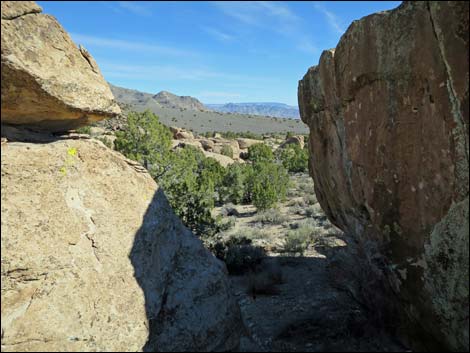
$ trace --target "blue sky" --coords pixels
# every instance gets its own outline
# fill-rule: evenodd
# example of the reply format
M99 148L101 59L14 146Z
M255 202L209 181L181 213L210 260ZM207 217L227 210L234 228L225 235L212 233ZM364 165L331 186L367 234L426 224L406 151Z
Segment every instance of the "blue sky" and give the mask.
M84 45L97 61L105 78L113 84L152 93L166 90L179 95L188 95L196 97L205 103L250 102L279 102L297 106L297 84L309 67L317 64L322 50L335 47L340 37L352 21L374 12L392 9L399 5L400 1L352 2L267 2L263 1L241 2L158 2L120 1L114 2L98 1L56 2L38 1L45 13L55 16L70 34L76 43Z

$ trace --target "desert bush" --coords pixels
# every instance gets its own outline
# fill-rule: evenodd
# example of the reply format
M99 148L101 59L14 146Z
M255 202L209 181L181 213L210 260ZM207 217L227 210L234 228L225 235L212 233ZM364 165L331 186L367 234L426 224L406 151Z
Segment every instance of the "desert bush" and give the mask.
M221 215L225 217L230 216L239 216L239 213L233 203L229 202L222 207L220 211Z
M105 137L97 137L96 139L100 141L106 146L111 149L113 149L113 145L112 141Z
M216 201L220 199L222 183L225 175L225 169L214 159L205 157L203 153L192 146L186 146L176 151L170 151L172 133L168 128L160 123L157 116L149 111L141 113L134 112L128 113L126 129L116 133L115 148L126 156L143 164L153 177L163 188L170 204L175 212L182 220L184 224L198 234L214 234L217 230L217 224L210 214Z
M260 212L256 215L255 220L256 222L260 222L266 224L281 224L287 221L288 217L280 212L279 209L269 209Z
M231 202L238 204L251 201L251 194L252 166L238 163L233 163L226 168L226 172L222 184L222 198L224 202Z
M129 112L127 116L127 126L125 130L116 132L115 148L129 158L139 162L155 177L159 175L168 163L168 158L171 145L172 134L168 128L159 122L159 118L154 114L148 110L142 113L134 112Z
M299 145L291 144L276 150L276 157L283 165L289 172L306 172L308 169L308 153L307 149L301 149Z
M252 244L252 240L245 237L232 236L228 240L217 242L213 245L209 247L216 257L225 262L227 269L230 274L241 274L250 271L254 271L257 265L261 263L262 259L267 255L263 248L254 246Z
M211 211L215 205L215 201L219 198L222 181L224 177L225 170L218 162L213 159L205 157L202 152L192 146L186 146L170 155L170 162L165 171L160 177L159 181L172 207L185 224L198 234L215 231L215 222L211 215Z
M231 158L233 158L233 150L231 146L229 145L224 145L223 147L222 145L221 152L219 152L223 155L227 156Z
M86 125L88 126L83 126L76 129L75 131L80 134L88 134L88 136L91 132L91 126L90 126Z
M314 244L318 239L320 235L319 229L317 228L316 224L308 221L305 221L298 224L298 228L288 231L285 242L282 252L292 254L300 253L302 255L307 248L309 244Z
M282 201L285 197L289 180L287 172L282 166L272 162L258 162L253 165L253 172L250 187L252 197L252 201L255 207L259 210L265 210L274 207L278 201Z
M223 218L219 216L216 220L217 230L220 231L224 232L234 227L236 223L236 217L234 216L225 217Z
M270 162L274 160L274 155L270 147L266 145L263 143L258 143L253 145L248 148L248 154L247 159L252 162L254 163L259 162Z
M304 195L304 201L309 205L313 205L317 203L318 203L317 199L315 194Z

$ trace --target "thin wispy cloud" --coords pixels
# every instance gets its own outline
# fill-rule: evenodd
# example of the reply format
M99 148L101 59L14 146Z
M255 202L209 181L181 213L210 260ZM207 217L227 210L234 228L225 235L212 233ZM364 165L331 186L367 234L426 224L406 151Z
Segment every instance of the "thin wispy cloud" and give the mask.
M136 15L148 17L152 15L152 13L149 8L142 4L140 4L134 1L119 1L118 4L121 8L131 12Z
M228 92L220 91L202 91L204 92L200 92L197 96L201 98L221 98L230 99L239 98L243 97L243 95L239 93Z
M133 41L127 40L107 38L85 35L77 33L71 33L73 40L77 43L92 47L93 46L104 48L108 48L126 51L130 51L136 53L142 52L149 53L153 53L165 55L182 57L193 56L199 56L199 54L193 51L183 50L178 48L162 46L156 44Z
M253 80L257 82L274 82L276 78L266 77L261 77L242 75L217 71L199 67L192 67L180 65L179 66L167 65L132 65L116 63L111 61L96 59L105 77L133 79L137 79L146 81L165 80L179 80L202 81L212 79L220 81L245 82L249 80Z
M229 34L221 31L215 28L211 27L205 27L205 26L201 28L207 33L217 40L223 42L232 42L235 38L235 36Z
M306 36L305 32L302 28L303 23L302 19L293 12L287 3L281 2L260 1L248 2L211 2L217 8L225 15L235 20L256 28L257 27L277 33L292 40L295 48L304 52L313 53L318 52L310 37Z
M323 5L316 3L314 6L316 10L317 10L322 13L325 17L329 25L339 34L344 34L345 30L341 23L340 19L332 12L327 10Z

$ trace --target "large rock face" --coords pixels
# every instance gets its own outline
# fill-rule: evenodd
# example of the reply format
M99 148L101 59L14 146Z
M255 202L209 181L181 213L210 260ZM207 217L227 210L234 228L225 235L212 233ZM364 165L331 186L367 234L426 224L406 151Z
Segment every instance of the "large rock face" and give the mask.
M33 2L2 1L1 6L1 117L2 123L26 125L49 130L65 130L119 114L120 110L114 99L109 87L91 55L83 48L78 48L53 16L41 14L41 8Z
M318 199L332 222L361 240L372 239L381 247L388 261L389 278L405 312L426 335L432 349L441 343L444 348L467 351L469 347L469 197L469 129L469 109L468 2L406 2L395 10L374 14L352 23L335 49L323 52L318 66L310 68L299 84L299 103L302 120L310 126L309 146L311 170Z
M237 347L240 327L238 307L231 296L224 265L213 257L173 213L162 192L143 168L94 140L73 140L68 139L47 143L25 143L15 142L2 144L1 223L2 351L137 351L143 349L161 351L193 351L229 350Z

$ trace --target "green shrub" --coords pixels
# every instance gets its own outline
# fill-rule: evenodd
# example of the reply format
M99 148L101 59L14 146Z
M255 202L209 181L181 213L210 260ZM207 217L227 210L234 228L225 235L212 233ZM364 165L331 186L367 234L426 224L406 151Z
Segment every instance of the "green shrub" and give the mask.
M154 177L158 177L164 171L165 167L168 163L168 158L171 145L172 133L167 127L160 123L158 117L148 110L142 113L130 112L127 116L127 126L125 130L116 132L115 148L129 158L140 162L150 173Z
M270 147L269 147L263 143L259 143L253 145L248 148L248 154L247 159L252 162L254 163L259 162L270 162L274 160L274 155Z
M271 162L260 162L253 165L253 174L251 178L252 185L250 185L252 197L252 201L255 207L259 210L265 210L274 207L277 203L285 198L289 179L287 172L282 166Z
M257 246L253 246L250 239L244 237L240 238L232 237L229 240L223 243L217 243L214 250L216 257L225 262L227 269L230 274L241 274L248 271L254 271L257 265L261 263L262 259L266 257L266 253L263 248Z
M255 222L260 222L266 224L281 224L287 221L288 217L287 216L282 214L278 209L267 209L269 210L262 211L257 214L255 218Z
M225 176L223 182L223 189L222 193L224 198L223 202L231 202L235 204L239 204L243 202L251 202L250 186L250 182L252 173L252 167L249 165L237 163L233 163L227 167Z
M91 132L91 126L83 126L76 129L76 131L77 133L82 134L88 134L88 136Z
M181 149L171 155L169 164L164 173L160 176L159 181L172 207L185 224L196 233L199 234L216 231L216 225L214 220L211 215L211 211L214 207L215 201L219 197L221 182L224 176L224 169L218 162L213 159L205 157L203 153L193 146L188 145Z
M223 155L227 156L231 158L233 158L233 150L231 146L229 145L224 145L223 147L222 145L221 152L219 152Z
M112 141L105 137L97 137L96 139L100 141L106 146L111 149L113 149L113 145Z
M301 149L299 145L291 144L279 149L276 152L276 156L277 158L289 172L306 172L308 169L308 153L306 149Z
M157 116L147 111L142 113L134 112L129 113L127 126L125 130L117 133L117 137L115 143L116 149L128 157L141 163L150 173L162 187L170 204L175 212L182 220L185 225L199 235L216 233L218 227L210 212L214 207L215 201L220 198L222 184L225 174L225 169L214 159L205 157L203 153L192 146L186 146L174 152L170 151L172 134L168 128L160 123Z

